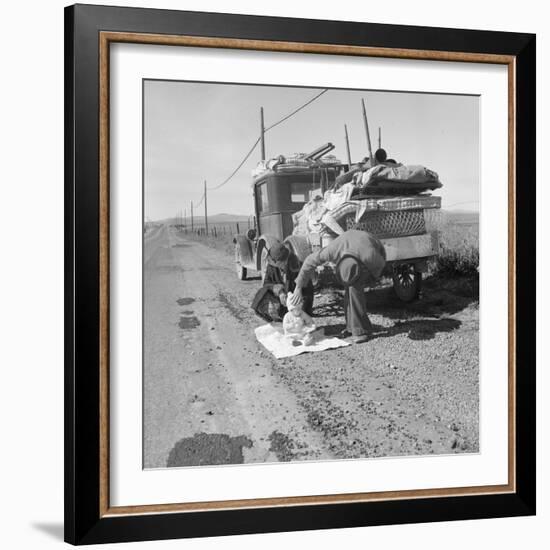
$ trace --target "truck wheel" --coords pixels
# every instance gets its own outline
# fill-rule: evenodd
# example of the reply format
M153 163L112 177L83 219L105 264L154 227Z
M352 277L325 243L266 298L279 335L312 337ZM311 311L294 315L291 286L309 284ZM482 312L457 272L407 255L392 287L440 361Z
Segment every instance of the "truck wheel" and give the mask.
M235 265L237 276L239 280L246 280L247 276L247 269L242 264L240 249L240 247L237 243L235 246Z
M414 264L403 264L395 267L394 266L392 280L393 278L393 287L396 294L399 299L404 302L410 302L418 298L420 293L422 281L422 274L416 271Z

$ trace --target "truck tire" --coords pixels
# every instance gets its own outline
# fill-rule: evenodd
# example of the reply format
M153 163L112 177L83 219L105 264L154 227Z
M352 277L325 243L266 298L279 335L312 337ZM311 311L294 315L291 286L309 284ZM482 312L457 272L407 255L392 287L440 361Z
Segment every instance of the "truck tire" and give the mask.
M392 276L394 292L401 301L406 302L410 302L418 298L420 294L422 282L422 273L416 271L414 264L402 264L394 267Z
M238 279L242 281L247 280L247 268L242 265L240 246L237 242L235 245L235 267Z

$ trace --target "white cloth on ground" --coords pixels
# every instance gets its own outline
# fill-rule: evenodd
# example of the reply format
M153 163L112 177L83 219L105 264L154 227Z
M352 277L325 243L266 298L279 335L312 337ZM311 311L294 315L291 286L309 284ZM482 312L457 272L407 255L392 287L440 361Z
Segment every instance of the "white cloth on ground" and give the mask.
M255 334L258 341L270 352L278 359L281 358L295 356L307 352L323 351L325 350L348 346L350 343L335 337L324 337L316 341L311 345L304 345L294 346L292 340L285 337L282 326L278 326L271 324L266 324L255 329Z

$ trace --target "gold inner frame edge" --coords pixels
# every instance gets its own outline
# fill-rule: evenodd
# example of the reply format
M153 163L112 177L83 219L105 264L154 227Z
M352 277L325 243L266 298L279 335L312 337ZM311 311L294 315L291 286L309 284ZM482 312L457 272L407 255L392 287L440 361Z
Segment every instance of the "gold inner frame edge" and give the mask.
M130 515L240 509L266 507L299 506L393 500L514 493L516 489L516 436L515 413L516 391L515 291L516 287L515 197L516 191L515 164L515 87L516 81L515 56L495 54L456 52L292 42L159 34L100 31L99 36L99 149L100 155L99 178L99 235L100 325L99 329L100 381L100 434L99 509L100 517ZM368 57L503 64L508 66L508 251L509 257L508 280L508 348L508 484L501 485L321 495L183 503L157 504L111 507L109 499L109 233L109 119L110 43L126 43L265 51L361 56Z

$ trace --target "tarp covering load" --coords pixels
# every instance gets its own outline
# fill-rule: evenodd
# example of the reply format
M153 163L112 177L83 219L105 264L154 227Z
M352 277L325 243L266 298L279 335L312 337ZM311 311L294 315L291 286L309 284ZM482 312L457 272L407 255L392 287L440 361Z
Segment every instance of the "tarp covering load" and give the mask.
M354 177L356 185L363 193L370 194L406 194L410 193L414 194L430 190L434 190L442 187L437 173L421 165L408 165L387 163L377 165L362 172L358 172Z

